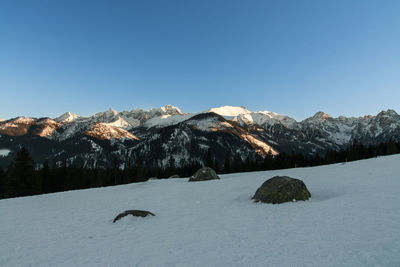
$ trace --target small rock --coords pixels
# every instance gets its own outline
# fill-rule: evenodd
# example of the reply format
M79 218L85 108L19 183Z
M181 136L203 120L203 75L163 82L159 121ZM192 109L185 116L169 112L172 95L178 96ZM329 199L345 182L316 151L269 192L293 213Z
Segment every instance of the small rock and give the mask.
M191 176L188 181L190 182L199 181L204 181L209 180L220 179L219 177L213 169L209 167L204 167L200 169L196 172L196 173Z
M128 215L131 215L139 217L145 217L149 215L155 216L156 215L148 211L142 210L127 210L117 215L113 221L114 224L117 220L118 220Z

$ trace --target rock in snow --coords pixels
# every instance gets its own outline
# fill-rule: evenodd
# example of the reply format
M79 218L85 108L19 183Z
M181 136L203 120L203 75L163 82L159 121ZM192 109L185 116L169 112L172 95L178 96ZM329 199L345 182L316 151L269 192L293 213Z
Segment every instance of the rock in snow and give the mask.
M145 217L149 215L154 216L155 216L154 214L148 211L142 210L128 210L119 214L114 218L113 223L114 223L120 219L128 215L131 215L137 217Z
M219 177L213 169L209 167L204 167L200 169L194 174L190 177L188 181L190 182L201 181L211 180L220 179Z
M286 202L302 200L307 200L312 196L308 190L303 181L286 176L275 176L262 184L257 190L255 194L252 199L266 203L278 204Z

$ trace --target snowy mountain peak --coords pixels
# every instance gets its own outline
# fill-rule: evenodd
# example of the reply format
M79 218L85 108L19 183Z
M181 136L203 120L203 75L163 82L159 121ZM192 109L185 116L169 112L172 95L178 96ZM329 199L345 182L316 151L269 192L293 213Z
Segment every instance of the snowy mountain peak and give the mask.
M395 111L393 109L389 109L386 111L382 111L376 115L378 116L376 117L396 117L400 115Z
M165 106L160 108L161 110L162 111L169 115L183 115L184 113L177 107L171 105L167 105Z
M321 111L317 112L312 118L314 120L324 120L331 117L330 116L330 115L327 114Z
M112 124L108 123L96 123L91 126L91 127L86 133L86 135L99 139L103 140L120 139L128 139L139 140L136 136L129 132L125 130L118 127L116 127Z
M67 112L62 115L54 119L56 121L60 123L66 123L71 122L78 118L79 116L75 114L70 112Z
M118 114L118 112L112 108L109 108L105 113L105 114L110 115L117 116Z
M11 136L21 136L27 134L28 130L29 127L34 124L37 120L32 118L22 117L16 117L18 118L11 119L7 121L3 122L1 122L0 127L0 138L2 133L3 134Z
M18 117L11 121L14 123L28 124L32 124L35 120L35 119L27 117L23 117L22 116Z
M118 112L115 110L111 108L106 111L97 113L90 118L93 120L99 122L112 122L119 119Z
M222 116L230 116L235 117L241 114L247 114L252 113L244 107L243 106L239 107L229 106L221 106L223 107L213 108L209 109L208 112L213 112Z

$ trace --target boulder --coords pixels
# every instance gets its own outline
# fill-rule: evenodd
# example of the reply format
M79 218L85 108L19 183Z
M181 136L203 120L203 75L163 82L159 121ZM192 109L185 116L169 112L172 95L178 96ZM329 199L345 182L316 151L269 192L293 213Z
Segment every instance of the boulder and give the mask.
M155 216L154 214L148 211L142 210L128 210L119 214L114 218L113 223L114 223L118 220L128 215L130 215L140 217L145 217L149 215Z
M303 181L293 178L285 176L275 176L263 183L257 190L255 194L252 199L266 203L270 203L275 204L281 203L301 200L305 200L310 199L311 195Z
M200 169L197 172L191 176L188 181L190 182L197 181L202 181L211 180L220 179L216 173L212 168L208 167L204 167Z

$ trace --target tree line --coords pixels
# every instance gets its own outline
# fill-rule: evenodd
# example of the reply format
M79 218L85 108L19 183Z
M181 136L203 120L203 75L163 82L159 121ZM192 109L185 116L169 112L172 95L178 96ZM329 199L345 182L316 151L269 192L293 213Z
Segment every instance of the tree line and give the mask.
M166 178L176 175L180 177L189 177L200 168L205 165L215 169L217 173L222 174L241 172L270 170L301 167L305 167L344 162L400 153L400 142L391 141L374 145L366 146L355 140L347 148L338 151L332 150L327 151L323 156L316 154L307 156L300 153L281 153L275 156L268 155L264 158L260 157L242 159L239 154L233 155L227 153L224 161L218 162L209 149L205 155L203 164L194 161L184 166L177 167L174 158L170 157L166 168L146 168L142 159L138 159L134 164L129 164L121 170L119 161L115 159L109 167L85 168L66 164L68 160L64 159L59 163L53 162L51 167L47 161L42 164L40 168L35 168L35 163L26 148L21 148L12 164L4 171L0 166L0 198L18 197L71 190L92 188L147 181L150 177L159 178Z

